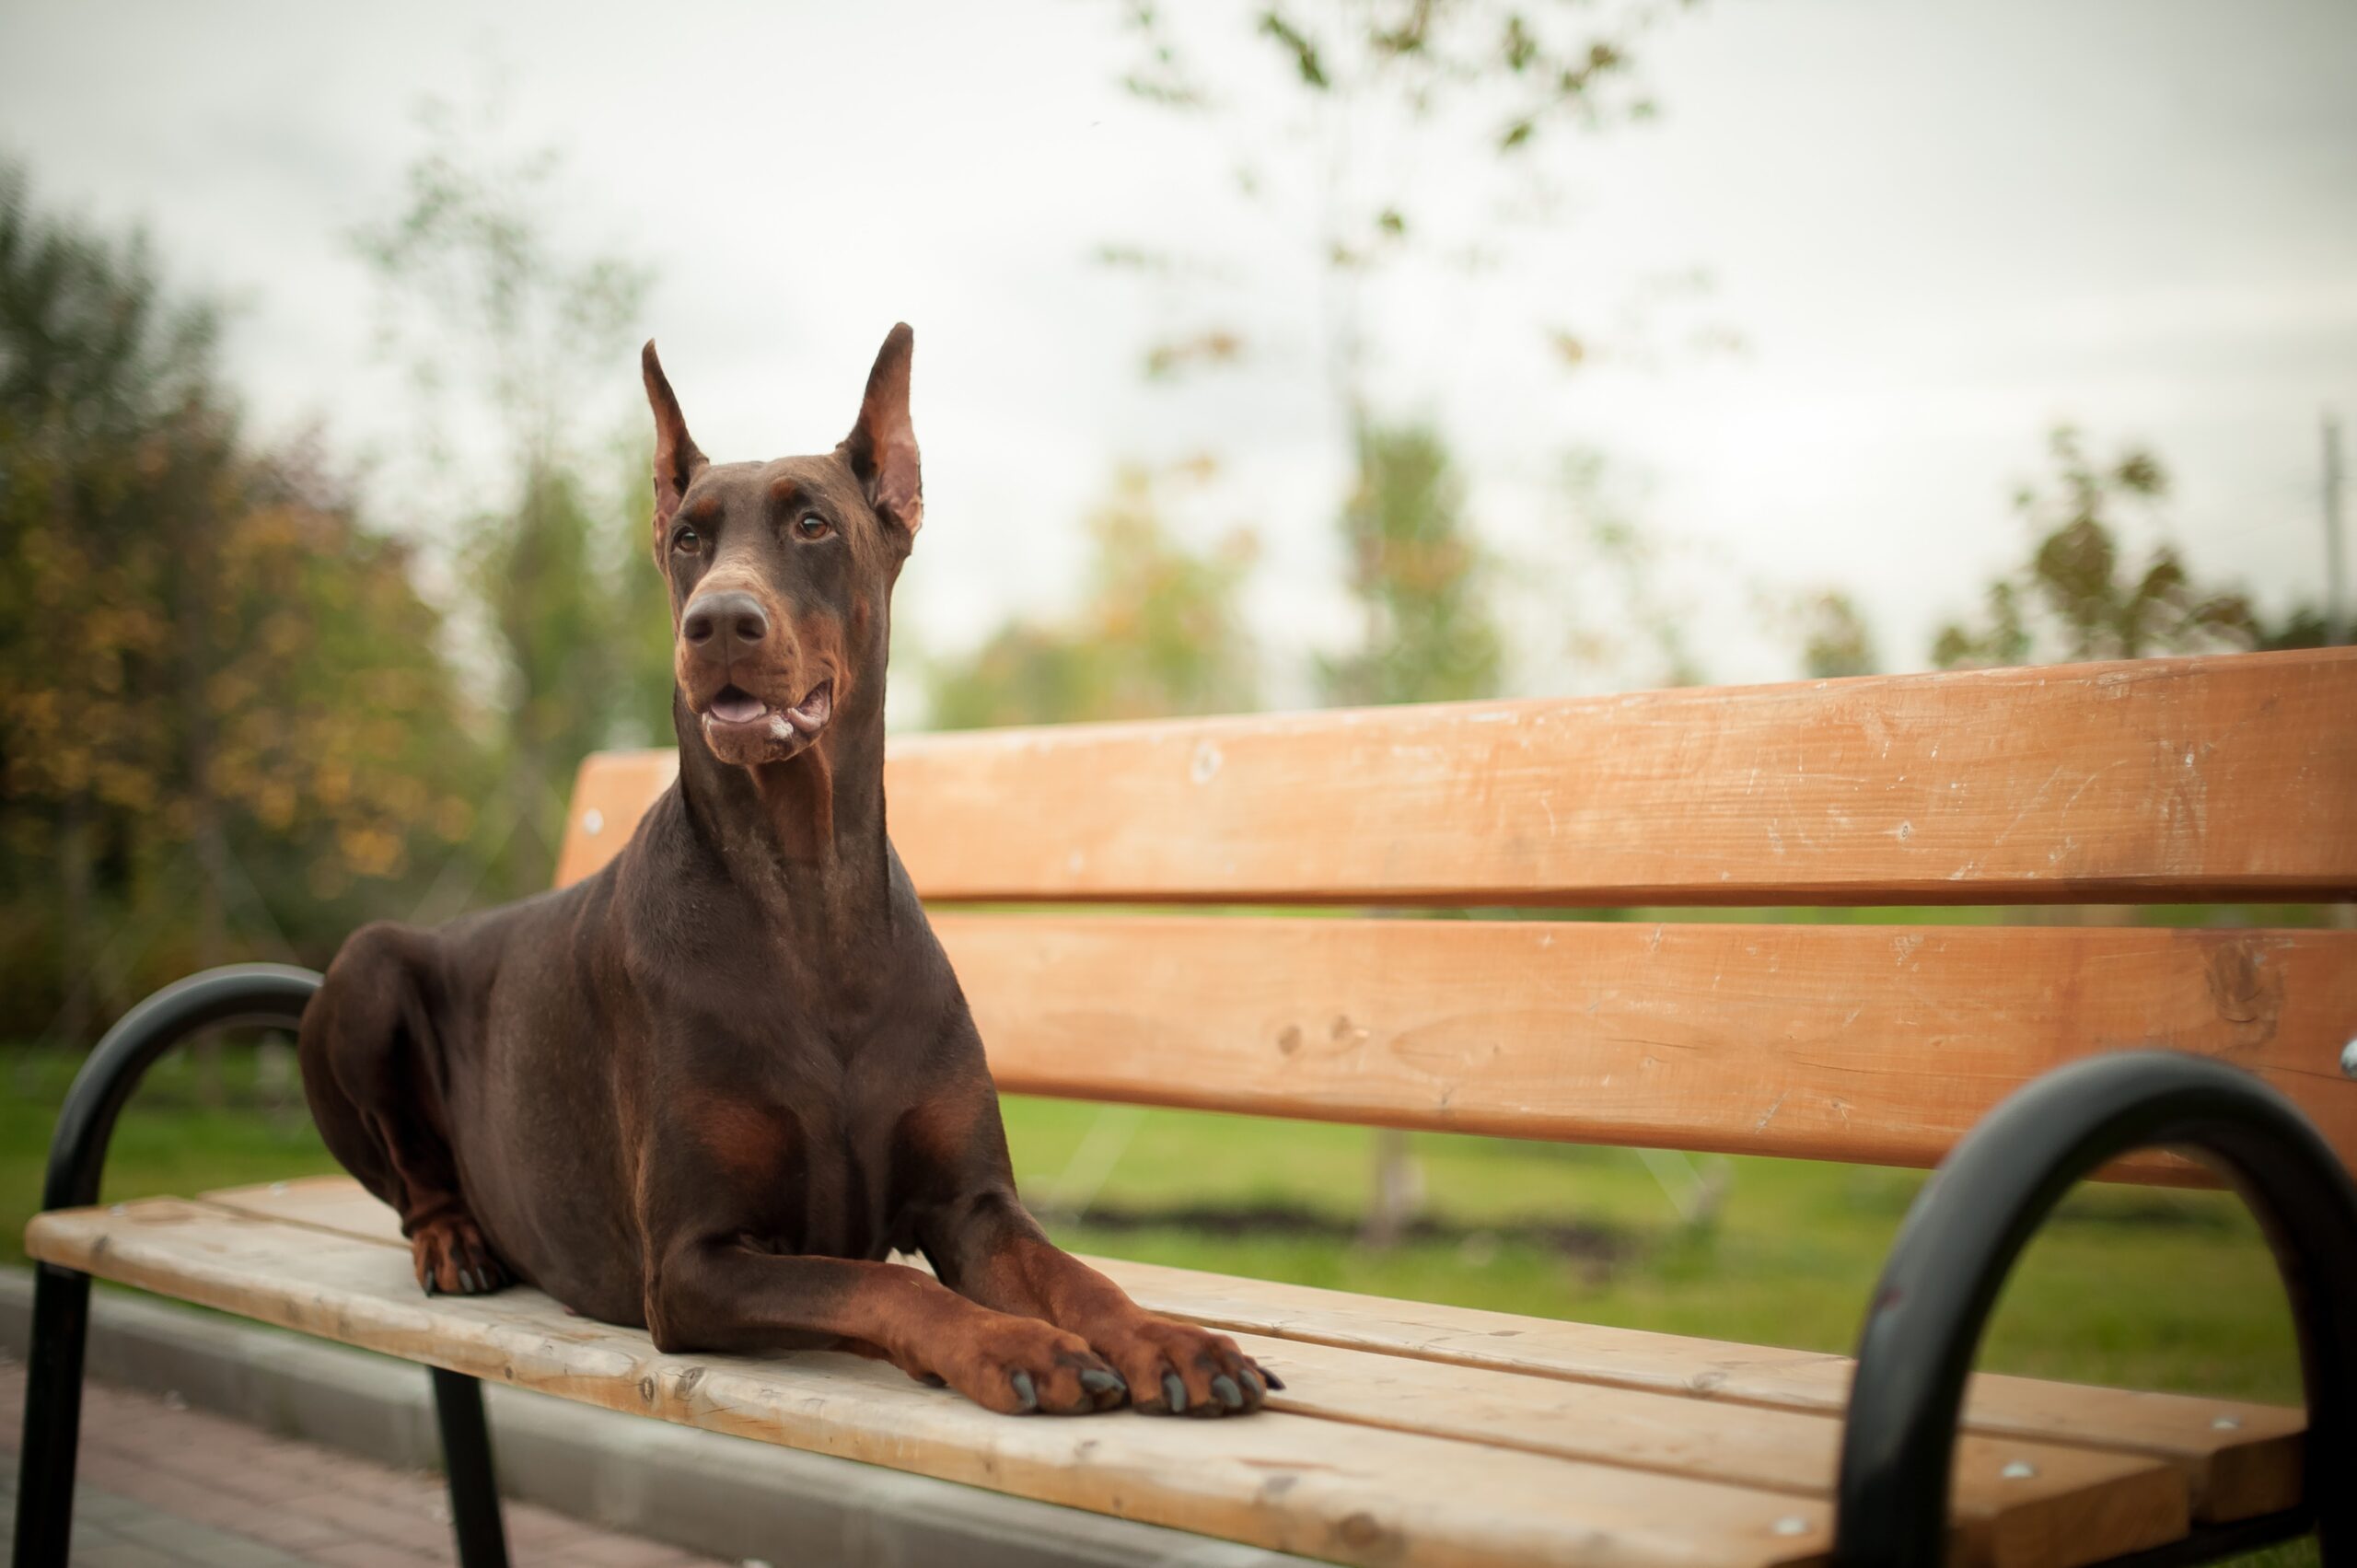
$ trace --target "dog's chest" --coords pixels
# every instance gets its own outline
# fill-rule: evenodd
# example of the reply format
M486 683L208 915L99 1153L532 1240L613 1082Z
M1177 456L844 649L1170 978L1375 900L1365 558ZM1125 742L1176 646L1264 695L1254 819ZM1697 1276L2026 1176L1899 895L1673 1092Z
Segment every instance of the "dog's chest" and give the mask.
M702 1164L745 1210L747 1239L782 1253L877 1259L906 1242L902 1214L912 1191L900 1131L923 1096L921 1079L875 1040L849 1046L824 1038L802 1040L728 1094L700 1098L690 1113Z

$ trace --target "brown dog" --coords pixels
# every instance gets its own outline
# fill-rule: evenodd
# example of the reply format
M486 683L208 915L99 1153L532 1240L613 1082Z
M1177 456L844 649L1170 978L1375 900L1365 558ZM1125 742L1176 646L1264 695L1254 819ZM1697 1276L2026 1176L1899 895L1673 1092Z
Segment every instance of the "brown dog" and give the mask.
M695 447L650 342L643 369L656 424L654 551L671 588L680 772L612 865L580 885L431 930L372 924L347 941L301 1022L306 1092L327 1145L362 1182L398 1211L426 1291L482 1293L522 1279L587 1316L646 1328L663 1351L755 1352L831 1345L879 1356L997 1411L1077 1413L1116 1406L1207 1414L1256 1410L1271 1380L1225 1336L1147 1314L1109 1281L1051 1245L1017 1201L993 1086L965 1000L886 833L883 791L885 671L890 593L923 517L919 462L908 406L912 335L902 324L885 341L851 436L827 455L713 466ZM894 1251L922 1250L935 1274L882 1260Z

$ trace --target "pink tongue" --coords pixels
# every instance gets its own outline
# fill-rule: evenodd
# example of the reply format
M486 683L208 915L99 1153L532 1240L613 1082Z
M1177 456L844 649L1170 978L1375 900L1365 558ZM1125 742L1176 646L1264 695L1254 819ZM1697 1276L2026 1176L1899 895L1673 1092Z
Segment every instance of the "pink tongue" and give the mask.
M751 695L737 693L716 698L710 709L712 715L726 723L745 723L760 717L767 711L765 705Z

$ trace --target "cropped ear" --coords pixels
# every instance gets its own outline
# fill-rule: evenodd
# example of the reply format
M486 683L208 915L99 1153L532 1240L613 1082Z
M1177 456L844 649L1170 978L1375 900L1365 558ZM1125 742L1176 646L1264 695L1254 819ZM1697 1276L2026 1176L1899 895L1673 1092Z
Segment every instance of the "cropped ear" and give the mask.
M643 379L656 429L652 474L655 497L654 523L656 560L662 560L664 533L689 484L709 464L687 430L679 402L661 367L654 341L649 339L642 353Z
M857 423L841 448L876 512L902 531L904 547L921 528L923 509L919 454L909 406L913 333L906 323L892 327L871 370Z

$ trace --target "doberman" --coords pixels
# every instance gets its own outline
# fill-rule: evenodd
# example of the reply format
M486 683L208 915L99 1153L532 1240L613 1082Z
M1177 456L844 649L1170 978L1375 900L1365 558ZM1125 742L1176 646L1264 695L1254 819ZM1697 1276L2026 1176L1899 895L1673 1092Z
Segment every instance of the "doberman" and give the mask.
M642 366L655 423L653 546L672 605L679 773L613 863L573 887L428 930L379 923L347 940L301 1022L300 1053L307 1095L326 1144L354 1175L397 1211L426 1292L481 1294L522 1280L590 1318L646 1328L660 1350L749 1353L829 1346L871 1354L999 1411L1078 1413L1116 1407L1205 1416L1255 1411L1276 1382L1225 1336L1153 1315L1049 1241L1017 1200L993 1083L967 1003L885 830L884 695L890 593L923 518L918 450L908 406L913 334L900 324L881 347L853 433L830 454L713 465L695 446L650 341ZM886 1260L920 1250L934 1272Z

